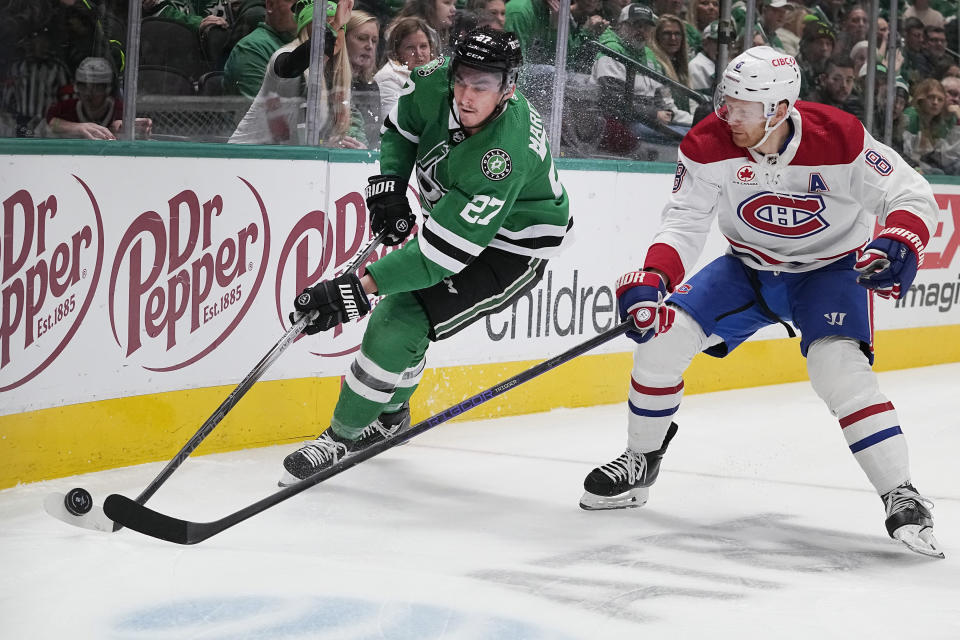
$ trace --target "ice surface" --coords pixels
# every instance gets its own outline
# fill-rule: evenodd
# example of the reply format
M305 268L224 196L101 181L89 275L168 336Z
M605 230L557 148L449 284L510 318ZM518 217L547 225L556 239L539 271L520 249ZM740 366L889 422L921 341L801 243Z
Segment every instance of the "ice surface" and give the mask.
M163 466L158 463L15 487L0 494L0 638L185 638L347 638L519 640L729 638L960 639L960 429L960 363L880 374L882 389L896 405L909 442L914 485L935 502L936 533L948 559L935 560L915 554L885 536L883 506L847 449L840 429L806 383L688 396L677 418L680 427L646 508L586 513L577 506L585 473L621 453L625 440L624 407L616 405L441 426L194 547L179 547L128 531L109 534L76 529L48 517L40 507L45 494L84 485L99 504L110 492L136 496ZM290 446L189 459L148 504L163 512L198 520L214 520L274 491L282 459Z

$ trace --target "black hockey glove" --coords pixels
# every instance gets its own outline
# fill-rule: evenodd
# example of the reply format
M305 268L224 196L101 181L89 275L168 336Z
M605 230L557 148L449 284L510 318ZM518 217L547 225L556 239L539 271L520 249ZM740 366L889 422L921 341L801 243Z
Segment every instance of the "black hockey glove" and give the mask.
M370 217L371 228L375 234L379 234L381 230L386 229L387 234L382 242L389 246L394 246L401 243L409 234L416 221L406 196L407 181L397 175L377 175L369 177L366 189L366 202Z
M354 273L347 273L328 281L323 281L312 287L307 288L294 300L294 306L297 312L304 313L316 310L319 314L315 320L304 328L304 333L309 335L328 330L344 322L360 318L370 311L370 304L359 279ZM290 319L293 323L295 314L290 313Z

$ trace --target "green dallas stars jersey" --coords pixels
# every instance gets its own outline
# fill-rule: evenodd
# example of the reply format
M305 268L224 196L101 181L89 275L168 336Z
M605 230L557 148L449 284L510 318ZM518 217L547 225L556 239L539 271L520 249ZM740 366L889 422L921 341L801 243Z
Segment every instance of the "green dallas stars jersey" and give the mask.
M390 253L368 267L381 295L426 288L463 269L487 247L525 256L548 258L556 253L572 222L569 215L569 200L554 166L542 119L522 95L516 93L502 114L474 135L466 137L454 118L448 96L448 65L443 57L413 71L397 104L384 123L381 146L380 173L407 176L415 169L426 219L417 236L401 249Z

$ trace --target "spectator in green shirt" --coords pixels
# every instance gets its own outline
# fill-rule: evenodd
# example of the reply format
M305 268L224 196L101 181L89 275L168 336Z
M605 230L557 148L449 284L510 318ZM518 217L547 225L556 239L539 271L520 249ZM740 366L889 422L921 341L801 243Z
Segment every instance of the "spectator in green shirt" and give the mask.
M510 0L506 6L505 30L516 33L520 41L525 64L555 65L557 34L557 24L561 0ZM588 39L597 38L609 25L600 14L603 3L595 0L582 0L571 5L571 24L568 37L566 69L589 74L593 59L593 52L585 44Z
M919 82L913 89L913 104L905 109L904 157L924 174L953 174L960 168L960 153L958 153L958 137L957 118L947 107L946 94L940 82L935 79L929 78Z
M765 0L762 7L760 19L758 26L765 43L769 46L781 52L785 52L783 43L777 34L777 30L784 26L790 9L787 0Z
M228 21L222 16L209 14L209 10L219 4L219 0L195 0L191 2L184 0L143 0L143 17L161 17L171 19L186 25L195 31L202 33L213 27L228 28Z
M225 92L253 98L257 95L265 73L267 63L274 52L293 39L296 29L296 17L292 9L295 0L266 0L266 11L265 20L258 24L255 30L243 38L235 45L226 62L224 69L224 86Z

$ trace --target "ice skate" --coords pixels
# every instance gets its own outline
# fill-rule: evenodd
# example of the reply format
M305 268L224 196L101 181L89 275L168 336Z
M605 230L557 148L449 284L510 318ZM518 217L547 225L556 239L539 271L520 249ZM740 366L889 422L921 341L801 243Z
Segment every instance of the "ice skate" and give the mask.
M335 434L332 429L328 428L315 439L304 442L303 446L287 456L283 463L285 471L283 476L278 483L280 487L285 487L327 468L332 466L348 455L350 441Z
M357 439L350 444L350 453L357 452L395 436L411 425L409 403L405 403L397 412L383 413L372 423L365 428Z
M616 459L591 471L584 481L585 492L580 501L580 507L586 510L599 510L641 507L647 503L650 488L658 477L662 457L678 429L677 423L671 423L660 449L645 454L628 449Z
M885 523L889 536L901 542L914 552L929 556L944 559L945 555L940 549L932 530L933 522L930 509L933 505L932 501L922 497L910 483L904 483L895 489L881 496L886 509L886 518Z
M356 440L350 440L338 436L329 428L317 439L305 442L301 448L286 457L284 461L285 472L278 485L282 487L288 486L317 472L332 466L345 457L379 443L396 435L410 426L410 415L408 402L404 404L399 411L388 413L383 413L373 422L364 429Z

